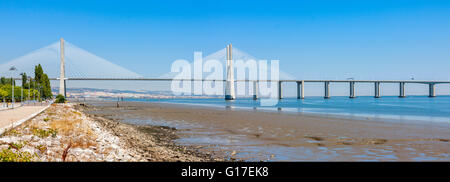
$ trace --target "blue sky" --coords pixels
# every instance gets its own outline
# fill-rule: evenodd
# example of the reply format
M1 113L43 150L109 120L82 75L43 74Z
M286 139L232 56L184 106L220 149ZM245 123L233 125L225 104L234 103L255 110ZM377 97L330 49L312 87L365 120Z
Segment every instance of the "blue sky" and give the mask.
M194 51L201 51L208 54L223 48L229 43L261 59L280 59L280 68L299 79L344 79L352 76L358 79L408 79L412 76L419 80L436 79L450 80L448 70L450 66L450 2L429 0L365 1L238 1L231 0L225 1L92 1L85 0L71 1L24 1L18 0L10 1L0 0L0 64L57 41L61 37L74 44L97 55L127 68L147 77L157 76L169 72L171 63L178 58L192 60Z

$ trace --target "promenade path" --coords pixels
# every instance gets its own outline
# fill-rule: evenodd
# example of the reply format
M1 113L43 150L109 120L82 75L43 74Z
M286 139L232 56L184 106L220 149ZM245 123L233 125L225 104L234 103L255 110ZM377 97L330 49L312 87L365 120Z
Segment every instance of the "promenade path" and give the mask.
M47 105L46 103L46 105L38 106L26 106L18 107L14 109L0 110L0 134L4 132L6 128L10 127L13 123L15 125L20 123L15 123L17 122L25 120L23 119L28 119L33 115L43 110Z

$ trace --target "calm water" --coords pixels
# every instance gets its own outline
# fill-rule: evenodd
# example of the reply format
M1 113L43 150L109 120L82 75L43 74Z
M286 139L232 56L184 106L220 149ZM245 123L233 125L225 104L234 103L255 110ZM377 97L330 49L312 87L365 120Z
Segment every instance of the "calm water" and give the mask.
M252 109L267 110L316 114L345 117L362 117L366 119L388 119L394 121L403 121L434 122L441 122L450 123L450 96L440 96L432 98L425 96L410 96L406 98L399 98L396 96L386 96L377 99L370 96L361 96L354 99L336 96L329 99L323 99L323 97L308 97L303 100L298 100L294 98L287 98L280 101L272 106L262 106L260 100L256 101L249 99L239 99L232 101L226 101L222 98L212 99L163 99L159 100L137 99L125 99L129 101L142 101L170 103L189 104L217 107L225 107L233 109ZM271 100L276 102L277 100Z

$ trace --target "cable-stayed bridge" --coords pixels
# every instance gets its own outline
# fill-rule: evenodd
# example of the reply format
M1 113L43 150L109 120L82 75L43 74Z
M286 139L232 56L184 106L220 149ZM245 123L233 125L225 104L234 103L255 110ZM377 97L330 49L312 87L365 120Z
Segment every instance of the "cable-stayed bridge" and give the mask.
M141 78L142 76L134 72L117 65L80 48L64 40L64 50L65 70L65 74L67 78ZM9 68L13 66L17 68L19 72L24 72L29 75L34 74L34 66L40 64L41 64L49 78L59 78L60 74L61 46L61 42L56 42L49 45L31 52L4 64L0 65L0 72L1 76L12 77L14 73L10 72Z
M17 68L20 73L24 72L31 76L34 72L34 66L40 63L51 80L60 80L60 93L66 96L66 80L90 81L95 80L101 80L106 81L110 80L119 81L187 81L202 82L209 81L226 83L226 87L225 94L229 93L228 99L235 99L234 86L235 82L246 82L253 83L253 98L258 99L258 82L276 82L279 99L283 98L282 93L282 83L289 82L293 82L297 84L297 99L304 99L304 88L306 82L319 82L324 84L324 98L330 98L330 83L349 83L349 98L356 98L355 83L374 83L374 97L379 98L381 95L381 83L399 83L399 97L405 97L405 84L427 84L429 87L429 97L435 97L435 84L448 84L450 81L431 80L329 80L301 80L295 79L287 73L280 71L280 80L254 79L234 79L234 73L228 68L233 68L233 60L259 60L254 57L238 49L231 47L231 44L225 48L203 58L205 60L209 60L213 59L223 61L227 66L224 79L174 79L170 73L158 78L146 78L134 72L101 58L70 43L61 39L60 41L27 54L4 64L0 65L0 76L13 77L17 80L21 80L21 78L17 78L18 73L10 71L11 66Z

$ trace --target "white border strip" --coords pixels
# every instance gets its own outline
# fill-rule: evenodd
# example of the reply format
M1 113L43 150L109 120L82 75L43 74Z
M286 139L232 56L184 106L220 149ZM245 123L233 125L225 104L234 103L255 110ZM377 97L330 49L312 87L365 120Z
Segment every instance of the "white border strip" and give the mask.
M11 125L3 127L4 128L0 128L0 135L1 135L5 132L9 130L7 129L11 129L20 125L26 121L31 119L44 111L50 107L53 102L49 103L49 105L37 112L32 114L26 118L20 120L12 123Z

